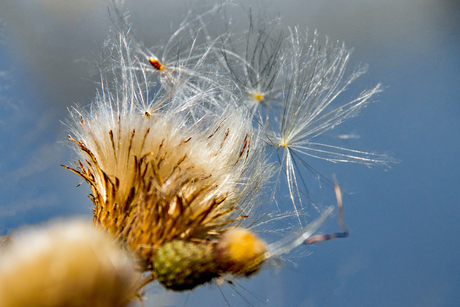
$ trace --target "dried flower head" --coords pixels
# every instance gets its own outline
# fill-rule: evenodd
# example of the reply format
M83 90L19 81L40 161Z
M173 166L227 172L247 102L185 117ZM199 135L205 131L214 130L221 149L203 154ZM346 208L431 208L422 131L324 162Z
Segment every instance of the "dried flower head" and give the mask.
M233 276L249 276L258 271L263 263L303 243L310 244L328 239L349 236L343 223L340 189L336 186L340 226L344 232L323 236L311 236L332 211L332 206L322 212L317 220L304 227L297 206L302 204L294 164L293 152L337 162L388 163L384 156L369 158L367 153L314 143L313 139L365 105L372 95L380 90L380 86L363 93L355 100L329 109L331 104L362 71L356 72L341 85L349 53L344 47L325 43L325 48L320 48L316 33L311 44L295 28L287 40L280 33L278 23L254 25L251 18L243 55L232 49L232 32L212 35L206 18L220 11L217 7L182 24L165 46L163 55L159 57L136 41L131 35L125 19L118 18L119 35L107 41L101 73L101 90L89 109L72 108L71 139L75 144L80 159L71 170L86 180L91 185L95 226L109 233L137 258L144 271L151 272L145 283L156 279L168 289L188 290L226 274ZM302 229L278 242L267 244L246 228L264 212L263 188L275 173L265 150L267 146L285 149L278 175L285 169L290 196ZM259 111L269 103L273 105L262 117ZM177 56L173 61L167 52L174 49ZM278 189L274 188L272 202Z
M135 284L138 280L139 276L134 269L134 264L131 260L113 241L109 236L93 228L90 223L78 221L53 225L47 228L30 231L22 235L13 235L12 241L0 254L0 306L5 307L26 306L49 307L96 306L127 306L136 293Z
M72 114L76 123L73 140L78 146L81 161L73 171L80 175L91 185L94 205L94 223L116 237L145 264L145 269L153 272L153 276L169 288L179 290L188 289L229 271L224 263L219 261L218 240L219 236L236 225L251 212L263 182L269 175L270 170L265 159L259 129L253 127L251 115L241 107L237 107L236 98L231 95L224 84L210 91L201 89L206 82L201 76L190 76L180 84L170 89L158 90L165 96L158 95L151 101L147 100L149 89L145 87L151 76L134 54L130 54L129 42L124 35L120 35L119 62L113 68L112 87L107 86L108 79L104 79L104 89L88 112L73 110ZM198 269L181 270L177 265L193 266L197 262L202 272L198 275ZM178 264L173 268L183 274L181 278L168 267L174 262ZM148 105L154 106L148 114L142 111ZM205 269L202 263L205 259L208 265Z

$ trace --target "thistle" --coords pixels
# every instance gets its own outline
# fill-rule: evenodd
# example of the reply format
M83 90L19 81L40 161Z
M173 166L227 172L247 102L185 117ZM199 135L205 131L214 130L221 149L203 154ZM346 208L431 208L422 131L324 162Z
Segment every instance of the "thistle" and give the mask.
M148 73L135 54L131 54L128 41L122 34L119 41L122 47L118 50L120 66L114 66L114 82L111 88L105 86L88 112L71 110L76 123L71 140L76 143L81 160L73 170L90 184L92 191L91 198L95 205L93 222L98 227L107 231L137 257L144 269L153 273L150 278L157 279L169 288L177 290L190 289L224 273L247 274L257 271L265 252L263 248L252 257L251 272L235 268L240 266L222 246L222 234L239 225L252 211L263 183L270 175L270 168L266 162L259 129L253 127L250 114L243 109L237 107L236 98L229 95L225 83L212 91L197 91L196 84L204 84L206 80L190 77L177 87L158 90L166 94L150 101L146 99L149 88L144 88L143 84L149 84ZM143 110L148 108L152 111L146 114ZM202 114L197 120L196 114Z
M44 228L13 235L10 243L0 251L0 307L31 306L44 307L111 306L122 307L127 306L136 293L137 284L140 276L134 269L134 264L131 260L113 241L110 237L93 228L90 223L79 221L73 221L49 226Z
M265 32L263 22L256 32L251 26L247 37L246 54L242 57L228 47L230 34L210 35L205 19L219 10L215 8L182 25L165 47L165 52L178 42L178 36L185 35L175 60L169 61L166 55L158 57L131 37L126 21L120 17L118 37L109 39L101 68L101 89L89 109L77 107L71 110L71 139L80 158L70 170L82 177L91 186L95 226L108 233L136 258L139 270L150 273L143 284L156 280L169 289L181 291L191 289L224 275L236 277L253 275L269 260L291 250L302 243L308 244L349 235L344 224L340 188L335 184L341 232L323 236L312 236L332 211L332 206L323 211L318 219L303 227L297 207L301 202L292 152L315 156L311 151L326 155L324 160L387 164L386 158L366 158L367 153L313 143L313 139L351 115L380 90L380 85L355 99L327 112L328 107L362 71L355 73L340 87L348 59L348 51L342 46L319 48L316 33L310 46L294 28L288 40L271 33L279 33L275 23ZM278 174L286 170L289 193L302 229L275 243L266 244L248 228L265 214L264 188L276 173L265 152L267 146L285 149ZM274 106L264 117L256 116L262 107L267 107L269 102ZM318 149L314 146L339 149L347 154ZM277 201L274 187L271 201ZM254 47L250 41L257 37ZM253 104L254 99L264 104Z

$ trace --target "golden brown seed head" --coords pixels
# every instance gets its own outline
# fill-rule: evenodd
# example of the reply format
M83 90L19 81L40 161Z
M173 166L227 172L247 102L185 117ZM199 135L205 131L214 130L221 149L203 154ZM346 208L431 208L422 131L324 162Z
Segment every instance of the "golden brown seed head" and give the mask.
M156 255L166 250L171 242L182 242L188 246L185 250L200 250L215 244L216 240L233 224L238 220L245 217L240 214L242 197L248 198L256 191L244 185L244 178L252 176L259 181L257 173L248 174L245 169L247 160L251 158L251 128L248 127L247 133L233 133L235 121L241 119L241 114L234 113L202 131L174 126L174 120L154 115L147 118L141 114L136 114L136 120L128 120L138 126L129 130L122 128L127 126L123 117L104 135L76 142L86 163L79 162L76 168L71 170L83 177L92 187L92 199L95 205L94 214L94 225L109 232L145 264L144 269L156 274L163 269L156 262L163 257ZM197 275L193 282L186 278L187 282L170 285L165 281L174 273L168 272L164 273L163 284L169 288L181 290L208 281L210 276L216 277L225 273L218 258L213 253L214 269L207 269ZM82 120L81 127L91 135L91 127L100 123ZM199 266L193 259L187 262L194 267ZM160 262L165 264L166 260Z
M135 284L140 276L134 271L134 264L117 245L113 243L113 239L92 227L90 223L82 222L72 222L52 226L46 229L36 230L14 238L0 255L0 307L28 306L47 307L75 307L80 306L117 307L127 306L135 294Z

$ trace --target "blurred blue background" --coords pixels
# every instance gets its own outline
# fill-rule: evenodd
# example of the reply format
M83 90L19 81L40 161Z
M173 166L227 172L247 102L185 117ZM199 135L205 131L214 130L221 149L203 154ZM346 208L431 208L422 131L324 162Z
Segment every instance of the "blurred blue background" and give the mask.
M190 293L179 294L163 291L159 285L151 286L146 306L225 306L227 299L231 306L400 306L458 306L460 301L460 199L459 195L460 173L460 2L444 0L348 0L309 0L261 1L251 3L279 13L285 25L316 28L320 33L354 48L351 66L368 62L370 71L353 84L353 88L360 90L382 83L386 90L356 117L335 128L337 134L357 134L359 138L334 143L353 148L388 153L402 161L388 169L311 161L311 165L327 177L336 174L344 194L345 220L351 234L348 239L331 241L307 247L301 246L310 255L286 261L284 268L268 268L249 280L237 280L236 293L229 284L218 286L204 286ZM85 186L74 188L81 180L58 164L71 164L75 157L66 140L67 128L59 121L67 119L67 108L77 103L88 105L95 94L97 75L86 61L97 54L110 26L106 1L17 0L0 2L1 41L0 46L0 235L23 225L39 223L56 217L84 215L90 220L92 204L86 196L90 190ZM139 36L165 40L176 28L191 5L199 6L202 2L176 1L166 4L143 0L133 0L126 4L131 16L130 20ZM318 195L326 195L320 202L336 204L331 188L317 186ZM339 231L334 217L322 227L321 232ZM349 99L351 94L346 93L339 99Z

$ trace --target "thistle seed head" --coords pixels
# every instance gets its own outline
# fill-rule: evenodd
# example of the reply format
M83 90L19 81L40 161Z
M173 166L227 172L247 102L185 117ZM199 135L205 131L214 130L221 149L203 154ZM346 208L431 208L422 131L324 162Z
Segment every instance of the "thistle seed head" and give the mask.
M64 223L20 235L14 235L10 243L0 255L0 306L5 307L25 306L54 307L94 306L103 307L115 306L119 307L127 306L136 293L135 285L139 277L134 268L134 264L130 259L109 236L93 228L90 223L79 221Z
M229 229L238 225L250 214L255 204L264 181L268 179L270 170L265 159L260 130L253 127L252 118L248 110L238 105L226 83L210 90L202 76L184 79L180 85L170 88L156 88L157 93L153 101L146 100L152 88L144 86L155 72L145 69L135 57L128 56L130 49L123 35L119 52L121 66L114 64L112 79L119 80L115 87L105 86L89 111L73 109L72 114L75 122L72 126L73 134L70 138L76 145L80 158L75 167L70 169L85 179L91 186L94 205L94 225L110 233L142 262L145 270L149 271L166 287L177 290L190 289L213 278L225 273L213 247L219 237ZM192 272L179 270L180 264L192 267ZM212 259L213 263L203 264L204 259ZM206 89L197 88L197 83ZM148 115L144 110L149 109Z
M296 28L288 28L285 36L276 17L274 22L256 21L249 13L249 29L243 39L231 31L229 19L224 33L213 34L210 22L221 11L219 6L185 21L164 46L162 56L157 56L129 35L131 28L120 15L118 34L105 44L107 51L101 66L101 89L90 109L76 108L71 111L73 119L71 140L75 143L80 159L71 170L85 179L91 187L94 206L94 224L111 235L139 259L143 269L151 273L148 281L156 279L168 289L188 290L222 275L248 276L258 271L262 264L270 258L286 253L302 243L308 244L348 236L348 230L341 224L343 232L324 236L311 236L331 213L331 207L324 211L317 220L304 226L303 215L307 192L306 182L300 170L306 169L317 174L307 158L313 157L335 162L353 162L367 164L386 164L393 160L385 156L318 143L315 139L353 115L371 101L372 96L380 91L380 84L347 103L336 98L366 69L359 69L344 79L350 52L343 44L321 43L316 30L312 37ZM270 200L277 203L277 187L285 182L294 211L302 230L268 246L249 230L241 228L249 220L256 222L263 203L260 199L262 188L274 173L264 152L269 146L277 150L279 166Z

